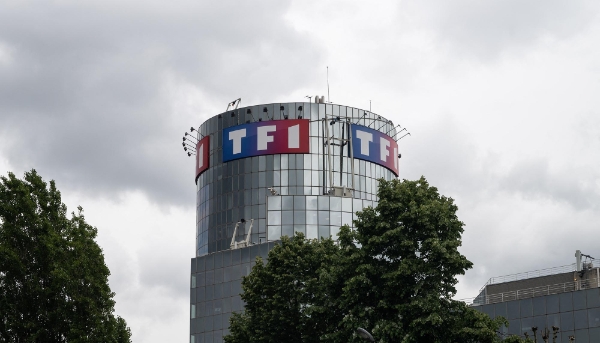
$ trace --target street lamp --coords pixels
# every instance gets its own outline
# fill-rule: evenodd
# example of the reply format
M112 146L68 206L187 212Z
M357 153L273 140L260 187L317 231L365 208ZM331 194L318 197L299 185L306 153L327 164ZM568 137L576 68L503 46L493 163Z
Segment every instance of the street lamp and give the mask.
M375 342L375 340L373 337L368 331L360 327L356 329L356 333L362 338L367 341L371 342Z

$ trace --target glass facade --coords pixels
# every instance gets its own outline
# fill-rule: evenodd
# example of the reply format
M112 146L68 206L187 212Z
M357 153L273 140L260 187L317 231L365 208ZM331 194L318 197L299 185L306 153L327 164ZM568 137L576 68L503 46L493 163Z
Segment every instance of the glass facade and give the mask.
M379 164L352 158L350 144L338 143L327 146L325 136L348 139L349 123L357 124L377 130L391 137L397 133L394 124L378 115L356 108L331 104L297 103L284 103L245 107L214 116L199 126L200 138L210 136L209 168L197 177L196 258L192 259L190 341L195 342L222 342L222 337L227 331L230 312L242 310L239 298L241 277L247 275L256 256L265 256L272 245L284 235L291 236L296 232L302 232L309 238L336 237L341 224L351 225L356 212L365 207L377 205L377 179L391 180L397 176ZM248 157L222 163L223 130L230 127L260 121L287 119L309 119L309 154L280 154ZM229 250L236 223L243 218L248 222L238 228L235 240L240 242L246 238L249 220L254 219L248 248ZM352 197L346 197L329 195L330 185L353 187Z
M533 327L537 327L538 342L542 342L541 333L546 327L551 332L550 341L552 341L552 327L558 327L558 332L556 342L570 343L569 337L573 335L577 343L589 343L600 342L600 288L590 289L551 295L478 306L473 307L493 318L501 315L509 321L509 328L503 328L503 335L518 335L522 337L527 333L533 339Z

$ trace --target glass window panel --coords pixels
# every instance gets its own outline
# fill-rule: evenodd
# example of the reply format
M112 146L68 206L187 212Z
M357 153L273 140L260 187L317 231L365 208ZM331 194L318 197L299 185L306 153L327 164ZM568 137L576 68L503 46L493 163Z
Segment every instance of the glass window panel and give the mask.
M329 212L330 214L330 225L334 226L338 226L338 227L342 225L341 222L341 212Z
M545 315L546 313L546 297L539 296L541 297L532 298L533 304L533 314L534 316Z
M520 300L520 303L521 317L530 317L533 315L532 306L532 300L530 299L522 299L524 300Z
M279 211L269 211L268 216L268 224L271 225L281 225L282 222L281 217L281 212Z
M275 240L279 240L281 236L281 226L274 226L270 225L268 228L268 240L272 241Z
M533 317L533 326L537 327L540 329L538 330L543 330L544 327L545 329L546 321L546 316L544 315L542 316L537 316Z
M552 326L558 327L560 328L561 327L560 322L560 315L558 314L549 314L551 315L547 315L547 321L545 327L548 327L551 331Z
M362 210L363 206L362 205L362 200L360 199L353 199L353 212L356 212Z
M330 212L328 211L318 211L318 215L319 219L318 220L320 225L328 225L330 224L330 220L329 215L330 217Z
M311 163L311 155L309 154L299 155L302 156L303 156L304 162L304 169L311 169L312 164Z
M316 196L306 196L306 209L309 210L317 210L318 208L318 197Z
M589 327L600 327L600 308L594 308L588 310Z
M342 225L347 225L351 227L353 226L352 219L353 216L352 213L344 212L342 212Z
M307 211L306 214L306 224L318 224L317 213L317 211Z
M560 317L561 327L560 325L561 331L575 330L574 329L574 323L573 312L568 312L560 313Z
M558 313L559 311L559 296L557 295L551 295L546 297L546 312L549 314L554 313Z
M311 171L307 170L305 170L304 172L303 170L304 178L303 182L304 186L310 186L312 185L311 174L312 176Z
M600 298L599 294L600 288L591 288L593 289L586 290L587 308L600 307Z
M508 319L515 319L520 318L520 305L519 301L512 301L507 303L507 307Z
M306 238L309 239L317 239L318 237L318 226L316 225L306 225Z
M589 341L592 342L600 342L600 328L590 328L589 331Z
M296 172L295 170L289 170L288 173L288 184L289 186L293 186L297 185Z
M318 235L319 239L322 238L327 238L330 236L329 227L329 226L318 225Z
M341 206L342 211L349 212L353 212L352 207L352 203L353 199L351 198L342 198L342 208Z
M293 210L294 208L294 203L293 201L294 197L292 196L283 196L282 199L282 209L285 210Z
M282 227L282 231L281 236L284 236L293 237L294 233L293 226L291 225L283 225Z
M327 196L321 196L319 197L318 198L318 204L319 210L329 210L329 197Z
M274 155L274 170L280 170L280 166L281 162L280 163L281 157L281 155Z
M295 210L294 213L294 224L305 224L306 222L306 215L305 211L301 211Z
M575 342L578 343L589 343L589 335L588 330L586 327L585 329L577 330L575 332ZM598 342L593 342L596 343Z
M524 335L526 332L530 334L531 336L532 332L532 329L531 329L533 325L533 317L529 317L527 318L522 318L521 321L521 335Z
M306 226L304 225L295 225L293 226L294 232L300 232L304 234L306 238Z
M269 196L268 199L268 207L269 211L274 210L281 210L282 208L282 203L281 196Z
M282 215L281 222L283 225L289 225L293 224L293 211L282 211Z
M501 316L505 318L507 318L507 312L506 303L504 302L500 303L498 303L494 305L495 315L495 317Z
M331 196L330 199L330 210L333 211L341 211L341 198L339 197Z
M516 319L517 320L509 320L509 322L508 333L512 335L519 335L520 333L520 320Z
M559 295L560 305L560 310L561 312L572 311L573 309L572 292L566 292L568 293L563 293Z
M586 292L584 291L576 291L578 292L573 292L573 308L574 310L578 310L585 309L586 307Z
M304 210L306 207L306 200L305 202L304 196L294 196L294 205L293 209L296 210Z
M281 181L280 179L281 186L287 186L289 185L288 174L288 170L281 170ZM283 195L285 193L280 192L280 194L282 194Z
M575 311L573 312L575 327L576 331L578 329L587 328L588 326L588 315L587 310L578 310L580 311Z
M331 226L330 229L330 234L334 240L337 240L338 238L340 227L338 226Z
M266 156L263 155L258 157L259 161L259 171L265 171L266 169Z

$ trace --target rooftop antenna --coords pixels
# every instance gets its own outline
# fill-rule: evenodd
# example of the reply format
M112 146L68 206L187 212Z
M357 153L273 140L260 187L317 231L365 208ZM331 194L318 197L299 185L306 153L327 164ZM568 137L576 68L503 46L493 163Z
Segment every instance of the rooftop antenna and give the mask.
M234 110L238 108L239 103L241 102L241 98L239 98L229 103L228 104L226 111L226 112L230 110L230 108Z
M328 65L327 68L327 83L328 99L328 103L331 103L330 99L329 86L328 71Z
M312 96L306 96L304 97L309 99L309 102L312 102Z

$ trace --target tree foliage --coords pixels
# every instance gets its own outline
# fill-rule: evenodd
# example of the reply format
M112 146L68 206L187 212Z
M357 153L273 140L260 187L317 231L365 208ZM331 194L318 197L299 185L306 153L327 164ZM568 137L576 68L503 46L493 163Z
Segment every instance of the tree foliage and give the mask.
M291 239L284 237L280 245L270 251L268 264L257 263L248 277L243 280L243 299L246 303L245 311L232 317L229 336L224 337L227 343L252 342L361 342L354 332L360 326L371 332L378 342L429 342L467 342L491 343L500 341L499 330L508 323L502 318L492 319L461 302L451 299L456 293L457 276L465 273L473 265L458 251L464 224L456 217L457 207L452 199L443 196L423 178L415 181L381 180L378 191L379 202L375 208L369 207L358 213L354 229L342 227L337 245L331 239L307 240L300 234ZM509 342L521 342L521 338L513 337Z
M86 223L81 206L68 219L66 206L61 202L61 196L53 180L47 185L35 171L25 173L24 181L11 174L0 179L0 342L130 342L131 333L124 319L114 316L114 295L108 285L109 270L105 264L102 250L95 241L98 230Z

